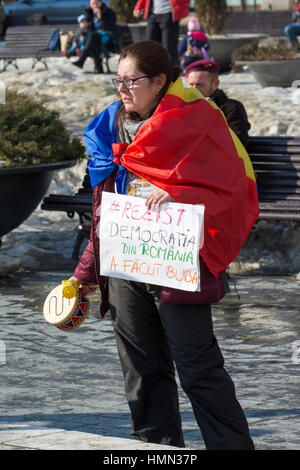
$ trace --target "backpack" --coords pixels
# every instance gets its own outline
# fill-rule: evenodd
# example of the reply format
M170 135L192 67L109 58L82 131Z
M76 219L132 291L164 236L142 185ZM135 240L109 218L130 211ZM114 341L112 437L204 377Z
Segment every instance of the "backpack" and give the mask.
M46 49L47 50L55 51L60 49L60 29L54 29L50 34L48 38Z

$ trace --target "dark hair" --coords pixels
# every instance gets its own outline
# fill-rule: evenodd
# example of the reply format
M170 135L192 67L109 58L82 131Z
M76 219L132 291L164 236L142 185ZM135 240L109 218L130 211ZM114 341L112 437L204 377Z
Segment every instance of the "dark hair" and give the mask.
M160 43L150 40L130 44L123 48L120 55L119 62L123 59L130 57L136 61L137 68L150 79L163 73L166 75L166 82L159 95L157 103L160 101L165 94L170 84L178 78L182 71L179 66L174 66L170 59L167 51ZM140 116L136 113L126 113L124 105L122 105L118 112L117 119L118 125L126 117L136 120L141 120ZM155 111L155 107L150 114L151 115Z

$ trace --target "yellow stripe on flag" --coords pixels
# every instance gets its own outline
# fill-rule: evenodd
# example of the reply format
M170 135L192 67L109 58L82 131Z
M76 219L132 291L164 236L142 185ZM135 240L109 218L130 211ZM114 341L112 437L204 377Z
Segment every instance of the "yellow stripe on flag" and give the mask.
M171 83L166 93L167 94L171 94L176 96L186 102L191 102L198 99L205 99L203 95L201 93L197 88L185 88L182 79L179 78L174 82Z
M251 161L247 152L243 145L232 129L228 126L230 132L236 148L238 154L240 158L242 158L244 163L246 174L246 176L253 180L255 182L257 181L256 180L254 172ZM228 125L226 118L224 114L220 108L210 99L206 100L209 102L212 107L219 110L222 114L225 120L227 125Z
M239 157L243 159L246 173L246 176L256 182L256 180L252 164L248 154L246 150L234 132L229 128L232 137L236 147Z
M171 94L176 96L184 101L188 103L200 99L205 99L201 92L196 88L185 88L182 79L178 78L176 81L171 83L165 95ZM235 145L239 157L243 159L246 175L249 178L256 182L256 180L251 161L247 152L237 136L229 127L226 119L223 112L220 109L211 99L205 100L214 108L220 111L228 127Z

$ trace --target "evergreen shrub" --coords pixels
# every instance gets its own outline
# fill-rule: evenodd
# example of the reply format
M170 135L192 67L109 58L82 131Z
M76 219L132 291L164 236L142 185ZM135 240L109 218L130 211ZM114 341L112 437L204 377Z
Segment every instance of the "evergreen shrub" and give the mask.
M232 64L236 61L255 61L278 60L290 60L299 58L299 52L296 46L293 47L288 44L286 38L275 38L273 37L266 40L256 41L252 43L246 44L239 48L235 50L232 54Z
M6 90L5 104L0 104L0 157L1 165L5 167L14 167L48 163L69 160L76 160L84 157L85 150L79 139L71 135L60 118L58 112L48 109L45 105L44 101L13 90Z
M109 6L116 14L118 18L121 22L129 23L133 23L137 21L137 20L133 15L134 6L135 6L137 0L110 0L109 2Z
M210 35L218 34L222 31L226 18L230 14L231 10L227 5L226 0L195 0L195 11L198 18L206 33Z

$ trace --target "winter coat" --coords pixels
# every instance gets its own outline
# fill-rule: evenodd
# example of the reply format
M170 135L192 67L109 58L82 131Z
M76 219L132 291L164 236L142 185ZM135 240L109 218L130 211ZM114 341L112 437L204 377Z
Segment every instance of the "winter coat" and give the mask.
M105 5L107 4L101 3L101 18L100 20L101 28L105 31L111 32L113 36L114 41L118 44L119 35L116 22L117 22L116 16L113 10ZM86 8L85 12L91 30L95 30L93 22L93 18L94 14L92 8Z
M189 8L190 0L169 0L172 6L172 8L173 22L178 21L188 16L189 14ZM144 10L144 19L147 19L149 17L150 13L151 0L138 0L135 6L134 10Z
M238 137L246 149L249 137L248 132L251 126L249 124L246 111L242 103L237 100L231 99L220 89L217 89L215 93L210 97L222 111L225 116L229 126L235 133Z

